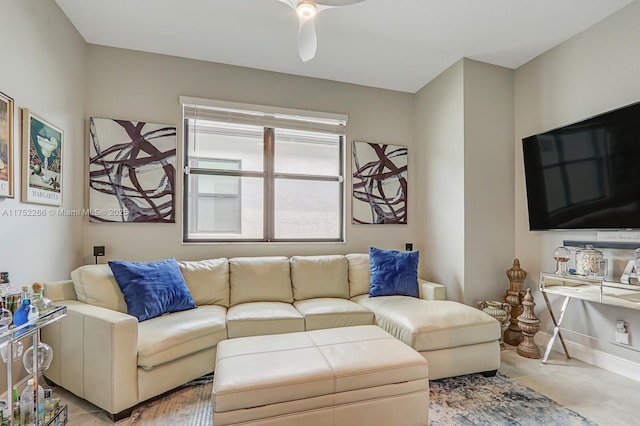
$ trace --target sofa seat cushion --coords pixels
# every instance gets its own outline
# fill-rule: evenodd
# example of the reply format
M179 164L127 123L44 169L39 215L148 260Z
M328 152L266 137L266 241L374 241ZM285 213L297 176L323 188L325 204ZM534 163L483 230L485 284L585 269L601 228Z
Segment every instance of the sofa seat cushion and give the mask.
M226 315L226 308L214 305L199 306L192 310L177 312L150 319L138 324L138 366L148 370L163 364L206 349L214 347L221 341L227 339L227 332L225 319Z
M227 325L229 338L243 337L248 336L277 334L304 331L305 324L303 315L289 303L275 302L249 302L230 307L227 313Z
M370 325L374 324L374 316L373 312L358 304L349 300L337 298L317 298L304 300L294 302L294 307L305 317L305 330L312 330L361 325Z
M365 296L353 299L358 303L374 312L377 325L420 352L470 345L498 340L501 333L500 325L496 320L480 310L454 301L433 301L404 296L385 296L369 298Z

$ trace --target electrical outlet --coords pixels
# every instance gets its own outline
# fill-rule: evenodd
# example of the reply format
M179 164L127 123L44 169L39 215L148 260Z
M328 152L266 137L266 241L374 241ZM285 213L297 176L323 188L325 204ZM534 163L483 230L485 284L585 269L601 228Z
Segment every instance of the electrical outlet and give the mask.
M629 345L630 341L629 340L629 333L625 331L625 332L616 331L616 343L622 344Z
M105 255L105 246L93 246L93 253L94 257L103 256Z
M413 243L405 243L405 250L408 251L412 251L413 249Z
M618 320L616 324L615 339L616 343L627 345L631 344L630 343L630 334L627 329L624 320Z

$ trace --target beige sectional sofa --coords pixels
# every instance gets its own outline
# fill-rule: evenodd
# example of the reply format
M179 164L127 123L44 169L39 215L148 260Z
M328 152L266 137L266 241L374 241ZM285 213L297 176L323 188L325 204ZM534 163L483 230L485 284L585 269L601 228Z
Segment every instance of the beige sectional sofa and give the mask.
M59 322L42 330L42 339L54 349L54 361L45 374L46 378L112 414L115 418L127 416L135 405L214 370L217 344L224 339L247 336L277 334L319 329L372 324L379 326L423 355L429 363L429 378L433 379L477 372L494 372L500 365L499 343L500 327L498 322L479 310L463 304L445 300L445 288L441 285L420 280L420 299L406 296L369 297L369 258L367 254L217 259L178 262L197 308L168 314L141 322L127 313L127 307L119 287L108 265L87 265L74 270L69 281L46 283L45 294L58 304L67 306L68 315Z

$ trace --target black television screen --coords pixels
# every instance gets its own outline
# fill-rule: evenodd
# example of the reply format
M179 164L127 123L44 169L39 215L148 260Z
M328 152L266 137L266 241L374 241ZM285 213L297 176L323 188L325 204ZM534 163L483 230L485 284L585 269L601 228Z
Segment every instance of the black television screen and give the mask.
M522 139L530 230L620 229L640 229L640 102L573 124Z

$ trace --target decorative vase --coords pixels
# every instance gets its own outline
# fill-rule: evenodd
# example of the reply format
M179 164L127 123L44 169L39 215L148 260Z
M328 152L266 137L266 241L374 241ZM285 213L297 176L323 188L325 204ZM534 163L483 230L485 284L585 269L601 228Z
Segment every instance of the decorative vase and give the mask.
M527 292L522 303L524 308L522 314L518 317L519 325L523 334L523 341L517 346L517 353L521 356L532 359L537 359L541 358L541 351L535 343L534 338L535 334L540 330L540 320L535 315L534 311L535 303L530 289L527 289Z
M500 338L499 340L501 349L505 349L505 347L502 336L507 327L510 320L511 305L509 303L498 301L478 301L477 305L479 309L486 313L495 319L500 323L501 331Z
M504 342L510 345L517 346L523 339L522 331L519 329L517 317L522 313L523 309L522 300L524 296L524 281L528 273L520 267L519 259L515 258L512 267L505 272L509 280L510 286L504 296L503 300L511 305L510 317L510 323L504 334Z

